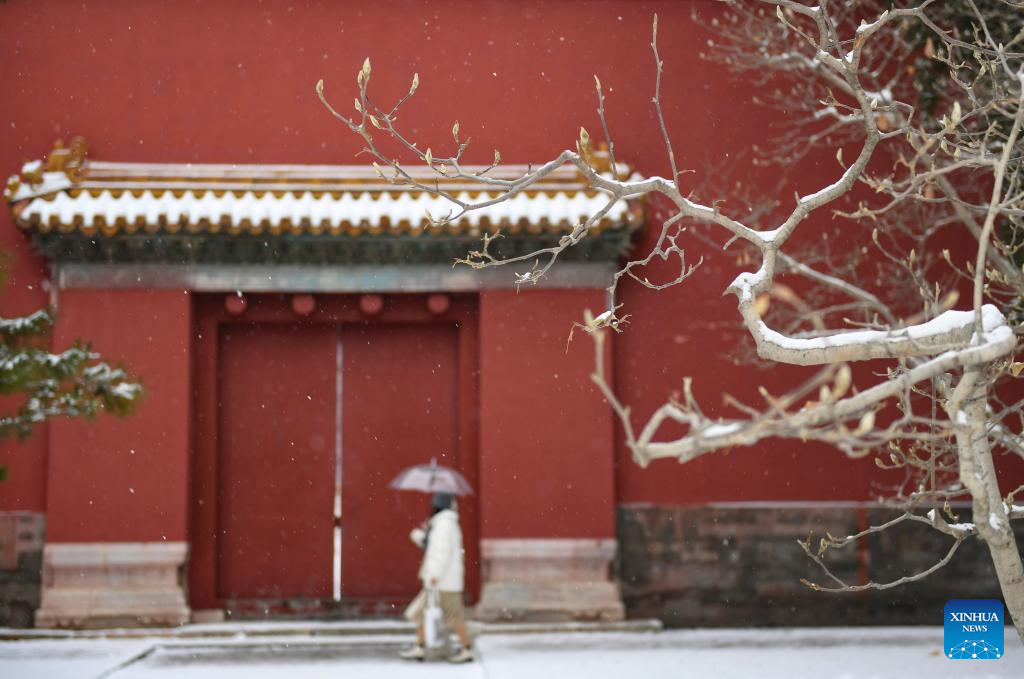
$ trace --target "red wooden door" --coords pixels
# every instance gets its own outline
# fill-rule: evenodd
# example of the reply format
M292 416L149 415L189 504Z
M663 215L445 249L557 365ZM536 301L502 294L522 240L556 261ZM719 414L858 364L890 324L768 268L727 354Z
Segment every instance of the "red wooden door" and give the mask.
M429 495L391 489L386 484L405 467L430 461L435 456L439 463L454 466L458 442L457 397L457 329L451 324L379 324L343 327L342 336L342 511L341 588L344 598L402 599L413 596L419 587L416 575L422 552L407 539L410 529L429 515Z
M336 357L337 327L272 324L226 325L220 337L220 440L218 482L219 493L217 539L219 596L228 599L327 598L332 595L333 537L333 502L335 487Z

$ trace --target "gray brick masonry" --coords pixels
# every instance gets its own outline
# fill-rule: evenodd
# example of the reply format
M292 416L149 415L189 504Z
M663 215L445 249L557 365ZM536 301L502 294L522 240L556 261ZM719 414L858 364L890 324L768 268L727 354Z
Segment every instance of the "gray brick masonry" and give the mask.
M620 505L617 515L618 551L615 567L629 618L659 618L668 626L801 626L879 624L941 624L943 604L950 598L1000 598L987 548L976 537L964 542L950 564L924 581L881 592L831 594L811 591L800 582L801 577L823 585L828 581L821 569L807 558L796 541L814 530L816 540L827 531L840 537L894 517L893 511L875 506L808 504L778 505L642 506ZM829 550L825 563L846 582L887 581L928 568L948 550L951 540L924 526L910 525L871 536L861 545ZM1018 544L1024 544L1024 525L1017 524ZM969 509L960 510L961 515L969 517Z
M39 607L41 586L41 570L45 528L45 518L42 513L24 512L0 512L0 626L19 627L32 627L34 611Z

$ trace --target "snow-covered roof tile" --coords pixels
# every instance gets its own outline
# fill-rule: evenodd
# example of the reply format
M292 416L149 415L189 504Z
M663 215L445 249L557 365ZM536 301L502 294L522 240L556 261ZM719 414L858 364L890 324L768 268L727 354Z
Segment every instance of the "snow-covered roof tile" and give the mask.
M395 185L379 177L372 168L361 166L240 165L120 163L87 160L85 143L77 139L68 149L58 146L46 161L27 163L20 174L9 179L6 195L18 226L29 231L112 235L151 232L363 235L473 234L500 229L510 235L566 232L605 207L609 196L588 188L575 168L563 167L502 203L466 213L440 226L431 221L459 213L458 205L419 187ZM426 168L407 170L418 181L435 185L462 201L481 201L499 195L472 182L449 179ZM594 230L636 228L643 220L643 202L633 199L616 203ZM515 179L527 171L527 166L506 166L489 171L487 177ZM619 173L632 171L620 165ZM467 173L485 169L469 167Z

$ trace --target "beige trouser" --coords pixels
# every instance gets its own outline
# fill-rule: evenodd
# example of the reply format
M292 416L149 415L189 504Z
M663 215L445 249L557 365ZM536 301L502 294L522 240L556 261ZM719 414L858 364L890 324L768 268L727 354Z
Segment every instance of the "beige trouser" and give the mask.
M440 591L438 598L438 604L442 611L442 618L444 626L449 629L454 629L465 624L465 616L462 596L462 592L448 592ZM415 617L415 622L419 625L423 625L423 614L425 606L420 608Z
M438 595L438 604L442 611L442 620L445 628L453 631L458 635L463 646L468 647L472 644L466 628L462 592L448 592L440 591ZM417 627L417 639L422 645L423 639L423 615L426 605L419 608L414 617Z

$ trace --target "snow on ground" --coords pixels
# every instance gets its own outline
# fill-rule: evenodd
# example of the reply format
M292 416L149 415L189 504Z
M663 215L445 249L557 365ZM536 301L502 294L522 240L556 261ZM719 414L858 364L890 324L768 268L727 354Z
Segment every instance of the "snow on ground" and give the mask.
M1011 628L1006 631L1007 655L999 660L971 661L949 660L942 655L942 628L836 628L828 629L738 630L698 630L628 633L488 634L478 638L478 661L465 666L400 661L394 654L410 640L406 635L296 636L187 639L175 638L31 640L0 642L0 677L7 679L158 679L176 677L195 679L311 679L326 678L434 679L440 677L484 679L616 679L635 677L664 677L728 679L855 679L954 679L969 675L977 679L1007 679L1024 677L1024 648Z
M124 640L87 640L52 640L0 642L0 677L8 679L37 678L41 679L84 678L99 677L106 671L127 661L153 646L153 639Z
M498 637L481 640L489 679L532 679L654 677L733 679L911 679L916 678L951 679L965 676L1016 679L1024 676L1024 650L1014 632L1005 638L1011 646L1005 664L991 664L965 668L942 656L942 630L897 628L849 629L817 630L734 630L676 631L625 638L620 635L597 635L564 640L555 635L534 638Z

